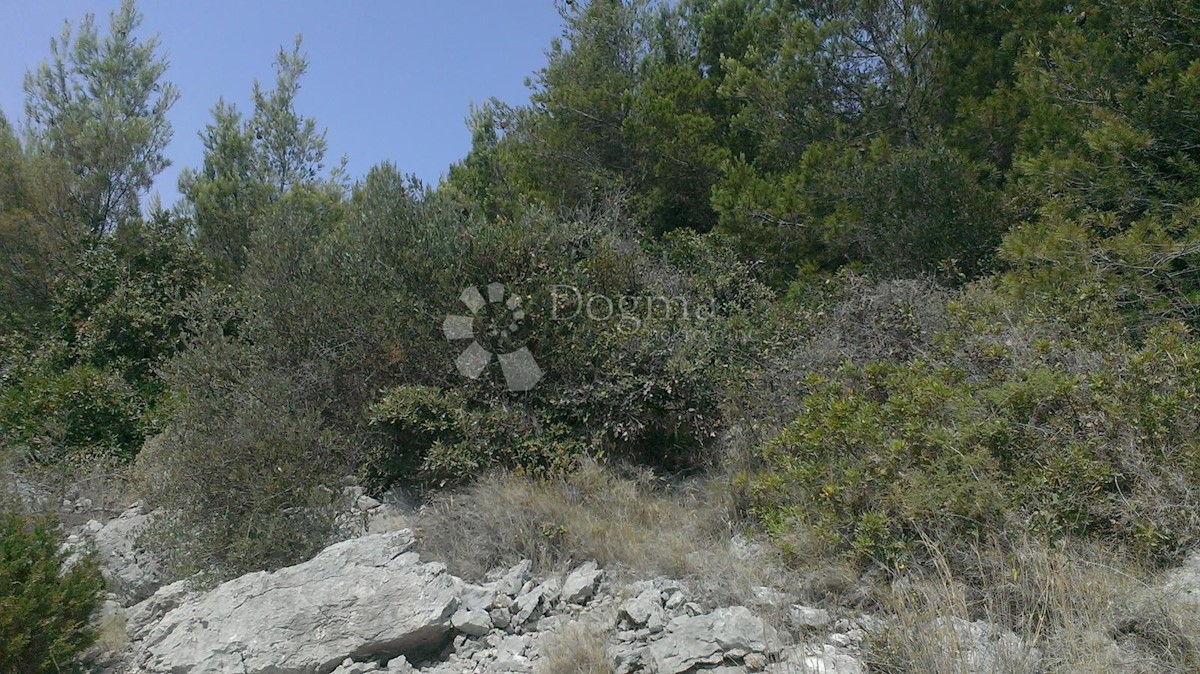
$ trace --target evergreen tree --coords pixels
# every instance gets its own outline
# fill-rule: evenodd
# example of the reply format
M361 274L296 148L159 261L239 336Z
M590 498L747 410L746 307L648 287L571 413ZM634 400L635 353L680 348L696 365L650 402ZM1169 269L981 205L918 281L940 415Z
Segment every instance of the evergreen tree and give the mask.
M69 194L73 212L86 232L97 235L113 232L122 221L139 213L139 198L151 188L154 177L170 164L164 153L172 132L166 113L180 96L174 85L163 81L168 61L159 53L157 37L140 40L134 35L143 20L132 0L126 0L110 17L109 35L100 38L93 15L88 14L74 34L69 24L59 39L51 41L51 58L25 76L26 115L31 126L33 151L61 161L70 173Z
M300 81L308 66L308 57L301 52L301 40L298 35L291 51L280 49L275 61L276 78L274 88L268 91L255 81L252 96L255 110L245 122L234 106L219 102L212 111L213 120L200 135L205 151L203 165L199 170L186 170L181 173L179 188L191 209L198 243L208 256L220 277L233 281L246 265L254 232L273 207L288 194L300 188L317 190L335 201L341 199L340 166L326 176L324 160L327 146L324 131L318 131L316 121L297 113L295 101L300 89Z
M220 101L212 110L213 120L200 135L204 149L203 167L197 171L186 169L180 174L179 191L190 204L195 225L197 244L213 264L220 277L230 279L245 265L249 236L257 216L269 201L272 189L260 172L260 163L251 132L243 123L235 107Z

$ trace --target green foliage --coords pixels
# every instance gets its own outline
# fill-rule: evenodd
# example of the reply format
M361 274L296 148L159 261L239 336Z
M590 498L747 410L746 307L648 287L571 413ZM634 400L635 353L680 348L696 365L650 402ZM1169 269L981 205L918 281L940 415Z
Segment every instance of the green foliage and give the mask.
M585 453L586 445L570 438L565 428L548 428L519 406L509 405L477 409L456 390L444 391L424 386L399 386L385 392L370 410L372 423L386 428L390 436L388 443L380 447L376 456L368 458L366 467L371 484L386 485L412 480L415 475L459 481L476 476L497 464L533 471L561 472Z
M183 316L178 311L179 303L201 285L208 270L177 221L161 214L148 223L129 221L114 235L97 241L78 256L76 272L55 285L42 332L8 341L8 363L3 367L0 394L0 426L6 443L23 450L27 457L39 462L56 462L76 456L102 455L131 459L155 424L153 415L162 391L156 368L182 347Z
M172 131L165 115L179 95L173 86L162 81L166 67L156 39L139 40L135 35L142 18L131 1L110 15L110 35L100 37L90 14L74 34L69 26L60 40L51 42L51 58L26 76L27 143L21 148L6 123L0 124L0 249L4 254L0 287L0 330L16 332L4 345L26 353L5 353L2 439L38 461L53 461L98 453L128 458L138 451L160 390L153 369L178 348L182 320L173 310L174 303L195 289L207 277L207 269L191 245L186 225L154 208L148 223L141 219L139 200L168 162L163 153Z
M10 512L2 512L0 518L0 665L2 671L26 674L84 671L80 658L97 637L90 620L102 601L104 585L95 560L87 556L67 563L70 553L59 550L61 536L53 521L32 520Z
M203 167L199 171L186 170L181 173L178 187L190 207L196 230L197 243L216 269L219 278L233 281L246 265L254 233L282 198L294 189L341 190L336 184L341 170L336 168L327 180L324 161L327 145L324 131L318 131L316 121L297 112L294 101L300 90L300 81L308 68L308 56L301 51L301 41L298 35L291 51L280 49L275 60L276 81L273 89L267 91L256 81L252 89L254 112L244 123L236 108L221 101L212 110L213 120L201 135L205 150Z
M717 80L707 77L690 52L699 32L688 9L645 0L560 3L565 35L550 46L547 65L532 79L531 107L514 109L494 104L472 120L475 137L471 154L450 177L450 183L472 193L502 199L510 208L525 199L539 201L555 209L568 209L599 200L611 192L628 192L632 209L646 232L660 233L683 227L707 231L715 218L707 194L719 176L719 166L728 153L717 142L724 130L708 109L719 106L716 95Z
M178 313L178 303L198 289L208 276L208 267L189 239L181 221L160 213L148 222L129 221L114 237L101 241L84 252L78 262L78 274L60 283L53 299L53 310L72 361L113 368L131 385L152 399L159 391L154 368L179 349L184 318Z
M531 104L514 108L494 100L469 112L473 148L435 191L384 163L350 187L339 168L325 169L326 135L294 106L309 62L297 43L277 54L273 89L255 82L248 116L220 101L203 133L204 165L181 175L179 209L140 218L138 200L165 165L166 111L175 100L156 41L133 38L141 17L127 1L102 40L89 16L25 82L30 133L23 144L0 116L0 442L40 462L103 454L130 457L151 436L141 464L151 500L168 508L156 533L182 571L207 570L222 576L299 561L336 536L337 477L355 472L372 487L463 482L495 466L552 475L588 456L681 471L723 460L745 471L749 505L784 546L807 534L858 561L894 565L915 559L922 536L963 543L1007 529L1114 542L1147 559L1168 560L1198 541L1197 350L1200 178L1200 13L1186 0L789 2L750 0L579 0L559 4L565 30L531 80ZM515 331L488 310L472 318L473 336L496 355L527 346L545 375L531 391L510 392L495 360L474 379L454 368L466 343L445 338L443 319L468 313L461 293L496 282L522 305ZM766 447L750 461L736 450Z
M850 262L896 276L935 272L954 282L984 274L1005 224L1003 189L1026 110L1016 86L1017 58L1027 41L1054 24L1054 3L1029 2L1022 19L989 3L865 2L795 4L746 1L663 3L597 0L562 5L566 39L552 44L547 63L534 80L531 107L511 109L494 103L472 118L475 140L471 154L451 175L449 185L486 201L486 213L512 215L515 205L532 200L558 208L596 202L597 195L624 190L642 231L656 235L682 227L699 231L720 228L747 258L763 262L761 277L783 286L807 263L832 269Z
M796 519L810 525L833 546L853 552L860 559L889 565L904 560L918 531L926 530L943 540L1000 524L1005 494L1001 483L985 478L999 473L987 448L996 431L952 373L921 366L878 365L844 371L845 383L816 378L803 402L805 410L767 449L766 457L775 469L755 484L757 506L776 534L784 534Z
M165 115L180 95L174 85L161 81L168 65L158 48L157 37L141 41L134 34L143 20L132 0L126 0L110 16L109 36L99 37L93 15L88 15L73 35L69 23L60 39L51 41L51 58L25 76L26 114L31 125L35 151L62 162L71 174L71 205L84 230L96 235L114 231L122 220L138 214L138 197L150 189L155 176L170 164L163 153L171 137L171 127Z
M1019 62L1021 91L1029 101L1029 116L1020 129L1022 141L1014 168L1020 198L1030 212L1030 221L1014 228L1004 242L1001 255L1016 268L1009 278L1011 291L1051 315L1063 307L1077 323L1095 325L1094 317L1112 305L1124 309L1119 322L1136 329L1164 320L1195 321L1197 314L1196 256L1199 159L1195 137L1200 57L1196 38L1200 15L1193 4L1176 2L1157 2L1128 5L1104 0L1086 4L1077 21L1063 21L1040 37Z
M746 163L736 163L713 194L713 202L721 216L720 229L729 234L747 254L761 255L778 280L788 280L796 263L805 259L829 268L852 261L882 276L900 277L933 273L950 282L976 277L988 268L988 261L1003 231L1002 210L996 196L980 185L981 171L958 153L940 145L892 148L885 142L875 142L869 151L828 143L809 144L797 169L784 175L762 174Z
M467 121L472 133L471 151L462 161L451 165L446 182L439 188L446 191L457 190L482 210L488 218L513 218L518 203L514 188L505 174L500 145L499 127L504 106L502 102L493 99L479 107L472 106Z
M264 491L261 482L276 475L245 470L213 479L210 466L264 465L261 454L283 453L303 466L282 471L289 488L270 490L300 497L334 476L357 470L376 489L397 483L461 481L497 465L533 471L559 471L583 454L631 458L670 468L694 467L718 428L720 390L738 376L726 358L739 338L737 322L752 323L767 294L716 241L679 235L661 248L668 261L656 259L618 232L631 229L619 204L561 221L533 210L515 221L486 222L454 193L430 195L386 165L373 170L345 204L329 201L323 192L294 190L257 232L240 289L231 296L215 295L192 309L191 345L167 367L171 403L168 423L143 464L160 501L182 510L202 550L180 554L222 570L251 568L251 561L228 559L226 533L254 529L270 512L312 512L298 503L253 502L207 514L219 504ZM495 364L474 381L453 369L464 344L448 342L440 329L445 316L468 312L459 300L463 288L496 280L520 296L531 329L522 339L547 375L532 392L511 394ZM582 315L566 286L613 304L595 316ZM259 533L260 564L301 555L301 547L269 550ZM263 434L283 434L278 425L295 426L300 438L261 439Z
M1040 342L1037 353L1023 354L1009 346L1016 338L984 340L991 348L967 347L953 329L945 333L940 362L849 364L832 376L813 376L806 384L801 413L764 451L769 468L752 482L752 505L771 531L785 541L799 527L859 560L891 565L912 561L926 536L949 550L967 549L971 540L1017 526L1047 537L1078 536L1109 540L1153 561L1173 560L1196 543L1200 530L1186 512L1194 507L1200 455L1194 441L1196 404L1200 393L1200 353L1186 329L1177 324L1153 331L1144 346L1111 343L1092 365L1063 370L1062 359L1079 347L1069 342Z
M315 120L299 115L294 108L295 99L300 89L300 78L307 72L308 58L301 50L301 38L297 35L291 53L281 48L275 59L276 81L274 90L266 91L256 82L253 88L254 113L249 121L249 129L253 131L259 173L277 194L283 194L293 187L314 182L324 171L323 161L327 146L324 131L318 132Z
M303 397L308 391L299 373L272 368L259 348L224 333L224 325L211 323L193 325L193 334L204 337L165 367L164 376L170 392L170 424L148 444L138 462L149 501L169 508L156 523L151 537L166 553L175 571L183 575L202 570L223 579L254 570L279 568L308 558L331 540L335 532L336 479L348 471L344 442L322 423L321 410ZM225 298L205 296L204 301L220 302Z
M139 450L146 433L145 402L119 375L88 365L77 365L58 372L47 363L38 371L0 389L0 423L6 445L22 450L28 459L42 463L53 463L75 456L114 456L129 459Z
M18 140L12 128L0 112L0 331L27 330L46 320L55 278L68 274L81 239L81 226L63 217L62 204L67 201L66 172L58 161L27 153Z
M234 107L220 102L213 109L214 120L200 136L205 149L203 168L198 171L184 169L180 175L179 190L191 205L196 228L197 245L214 265L220 277L231 278L243 267L255 216L266 205L271 189L258 175L253 138Z

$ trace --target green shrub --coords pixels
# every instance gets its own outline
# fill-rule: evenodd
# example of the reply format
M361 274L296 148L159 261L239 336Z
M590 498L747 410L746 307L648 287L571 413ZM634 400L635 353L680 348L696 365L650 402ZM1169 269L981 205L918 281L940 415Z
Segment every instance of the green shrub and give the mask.
M72 361L115 370L152 404L161 388L153 370L182 346L182 331L185 320L179 311L179 302L200 287L210 272L200 252L193 246L186 229L187 223L161 212L148 222L131 221L123 225L112 238L99 241L79 256L77 272L56 286L53 302L56 326L66 347L66 354Z
M63 275L53 289L46 324L20 335L7 335L0 344L0 439L25 451L35 461L47 463L99 455L129 460L138 452L146 435L153 432L153 414L161 395L161 382L154 370L180 348L183 322L178 303L200 285L208 272L179 222L161 214L151 222L129 221L113 237L97 240L79 254L73 273Z
M768 296L745 269L712 238L680 234L650 251L631 233L634 228L619 201L560 216L531 208L512 221L488 222L453 195L427 194L387 166L374 169L345 204L318 198L286 198L258 224L240 288L230 294L206 289L187 303L186 349L160 369L168 390L163 431L146 463L148 488L198 542L164 539L179 557L225 573L293 561L327 538L329 517L312 490L353 471L379 491L397 483L437 484L472 479L494 465L527 471L560 471L584 454L642 462L673 470L696 467L714 446L724 388L737 380L745 364L735 360L743 333ZM465 287L484 288L494 281L504 285L506 298L519 296L529 329L515 339L486 345L497 354L527 345L545 375L532 391L510 392L496 359L474 380L457 372L454 361L468 344L448 340L441 329L446 316L471 313L460 299ZM555 292L558 287L578 288L581 298L601 297L613 309L589 316L574 313L576 297ZM284 534L303 523L312 533ZM257 544L240 552L235 540ZM485 319L474 325L481 340Z
M335 534L338 497L336 480L351 469L343 440L323 422L320 410L302 396L308 389L299 373L278 371L264 360L260 351L240 338L215 338L192 347L164 369L164 379L170 386L170 422L161 434L150 439L139 458L140 481L148 501L165 509L150 533L180 576L203 570L220 579L256 570L277 568L305 560L331 541Z
M74 455L96 454L130 458L141 445L146 430L143 399L116 373L89 365L75 365L58 372L38 370L11 385L0 389L0 429L7 443L23 450L30 459L43 463L60 461Z
M997 348L990 368L974 363L975 373L961 361L973 351L950 348L939 362L849 364L832 376L809 378L800 415L765 448L767 467L751 485L751 505L781 542L800 529L862 562L874 561L888 566L908 562L924 536L944 542L949 550L964 549L974 537L1016 526L1053 539L1066 536L1102 539L1126 547L1146 561L1174 560L1200 539L1200 521L1193 514L1200 495L1200 447L1195 443L1200 385L1200 348L1181 325L1156 329L1144 345L1113 344L1102 360L1074 371L1061 368L1062 351L1045 344L1041 355L1008 356Z
M83 670L79 657L97 638L90 620L101 602L104 585L95 561L86 557L67 564L69 553L60 550L60 536L52 521L31 520L11 512L0 513L0 671L28 674Z
M999 475L999 468L987 449L997 432L980 405L954 373L919 363L911 365L878 364L844 368L836 381L815 375L809 382L810 392L803 401L806 410L769 445L765 453L772 467L756 484L756 506L774 533L783 534L797 519L810 525L833 547L852 552L860 561L872 560L891 565L905 560L919 527L935 530L942 536L961 535L1000 523L1006 498L1003 485L987 478Z
M565 429L548 428L520 407L500 404L482 409L476 408L457 391L448 391L422 386L400 386L389 390L371 407L372 423L387 429L391 440L367 460L368 482L381 487L418 478L424 480L458 480L478 475L492 465L502 464L533 472L542 470L561 471L581 455L586 446L571 439Z

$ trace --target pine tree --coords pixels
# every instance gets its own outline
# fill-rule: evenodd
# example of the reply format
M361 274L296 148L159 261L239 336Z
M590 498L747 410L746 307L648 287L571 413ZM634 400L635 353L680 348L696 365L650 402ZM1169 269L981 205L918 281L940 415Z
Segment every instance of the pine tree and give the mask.
M74 34L69 24L59 39L51 41L51 58L25 77L26 115L32 130L32 150L62 162L71 175L69 187L70 203L84 229L95 236L112 232L126 219L139 213L139 199L152 187L154 177L170 164L164 152L173 132L165 114L180 96L175 86L162 80L168 66L155 36L142 41L134 35L143 19L132 0L126 0L110 17L109 35L100 38L92 15L88 14Z

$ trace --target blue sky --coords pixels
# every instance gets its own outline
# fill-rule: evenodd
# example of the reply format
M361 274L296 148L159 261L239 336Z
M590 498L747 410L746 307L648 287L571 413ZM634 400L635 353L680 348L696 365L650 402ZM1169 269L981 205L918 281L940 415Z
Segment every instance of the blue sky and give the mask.
M167 154L174 163L155 183L166 205L177 199L176 182L180 167L200 165L203 150L196 135L210 119L209 110L221 96L248 114L251 85L256 78L269 86L273 81L272 61L280 46L290 46L296 34L302 34L311 64L296 105L302 114L314 117L328 133L330 161L347 154L351 176L362 176L371 165L387 160L431 183L470 148L470 134L464 123L471 102L480 103L493 96L513 104L529 100L524 80L543 64L550 41L561 33L561 22L551 0L422 0L319 2L311 0L218 0L199 2L143 0L138 5L144 16L140 38L158 33L171 63L166 77L180 88L182 96L169 115L175 135ZM102 33L107 30L107 16L120 0L19 0L5 5L5 22L0 23L0 107L13 123L23 120L23 74L49 55L49 39L60 34L65 19L77 24L88 12L95 13Z

